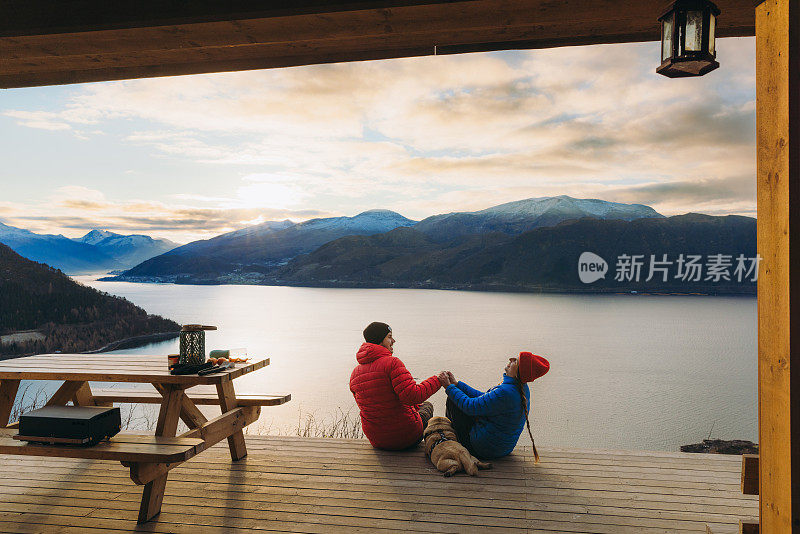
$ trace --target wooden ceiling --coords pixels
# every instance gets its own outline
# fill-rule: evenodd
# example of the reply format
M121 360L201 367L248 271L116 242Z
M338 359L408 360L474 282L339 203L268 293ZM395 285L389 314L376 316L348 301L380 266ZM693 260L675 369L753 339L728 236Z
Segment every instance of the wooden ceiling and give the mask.
M291 66L323 63L494 50L544 48L563 46L657 40L661 38L657 18L669 3L644 0L590 0L362 1L345 3L316 0L275 1L235 0L7 0L0 2L0 87L8 88ZM717 31L718 37L755 35L754 0L715 0L721 11Z

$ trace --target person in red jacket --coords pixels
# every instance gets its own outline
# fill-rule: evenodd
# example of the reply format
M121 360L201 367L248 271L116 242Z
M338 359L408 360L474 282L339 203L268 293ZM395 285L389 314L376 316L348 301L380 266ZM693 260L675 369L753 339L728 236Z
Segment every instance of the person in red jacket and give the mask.
M358 364L351 374L349 386L359 408L363 432L375 448L398 450L413 446L421 440L424 427L433 414L433 404L425 401L441 387L438 377L434 375L417 384L401 360L393 356L394 339L389 325L374 321L363 330L364 340L356 355Z

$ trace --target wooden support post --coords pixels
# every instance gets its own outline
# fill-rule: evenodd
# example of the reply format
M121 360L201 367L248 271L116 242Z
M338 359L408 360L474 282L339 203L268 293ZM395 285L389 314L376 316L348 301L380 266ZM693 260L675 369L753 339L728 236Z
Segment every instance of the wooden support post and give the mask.
M156 436L175 437L178 423L181 406L181 398L184 394L183 388L173 385L165 386L164 397L161 405L155 433Z
M138 519L138 523L145 523L160 513L167 480L167 475L166 473L145 484L142 497Z
M82 386L76 391L72 399L75 406L96 406L92 394L89 383L85 381Z
M800 3L796 0L765 0L756 7L756 27L757 149L758 251L762 259L758 283L758 341L760 466L759 485L761 530L767 534L800 532Z
M73 400L78 390L85 386L88 386L87 382L83 381L65 381L54 394L46 403L47 406L61 406L66 405L69 401Z
M750 495L757 495L759 488L759 456L755 454L742 454L742 461L741 490L743 494Z
M230 411L215 418L198 427L183 434L179 437L202 438L205 442L204 448L210 447L229 436L234 432L240 430L259 419L261 406L247 406ZM137 484L146 484L180 464L129 463L131 479Z
M180 417L190 430L200 427L209 421L193 401L183 392L181 399L181 406ZM165 387L159 384L153 384L156 390L164 396L166 393Z
M200 438L204 440L207 448L232 435L258 420L261 410L261 406L246 406L229 411L209 421L203 425L197 428L184 433L179 437L196 438Z
M164 386L163 397L155 434L159 436L173 437L176 435L178 422L181 409L181 398L184 394L183 388L175 385ZM167 472L146 483L143 492L138 519L139 523L147 522L160 512L162 504L167 478Z
M130 469L130 476L133 482L139 485L145 485L154 480L163 476L169 471L182 463L152 463L134 462L127 465ZM145 501L143 496L142 502Z
M232 380L226 377L217 386L217 390L220 400L221 410L223 414L238 407ZM234 461L244 458L247 454L246 446L242 429L232 434L228 439L231 456Z
M4 379L6 380L0 380L0 428L5 428L8 424L20 383L20 380Z

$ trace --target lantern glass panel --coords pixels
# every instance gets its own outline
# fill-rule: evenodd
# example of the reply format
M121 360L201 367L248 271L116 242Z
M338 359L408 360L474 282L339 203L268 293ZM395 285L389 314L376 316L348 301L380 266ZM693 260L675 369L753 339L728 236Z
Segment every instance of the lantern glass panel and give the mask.
M684 48L686 52L698 51L698 52L702 50L702 29L703 11L688 11L686 16L685 44Z
M710 14L709 29L709 53L713 56L715 56L715 20L716 18L714 14Z
M663 20L662 25L662 61L663 61L671 57L673 53L673 19L674 15L671 14Z

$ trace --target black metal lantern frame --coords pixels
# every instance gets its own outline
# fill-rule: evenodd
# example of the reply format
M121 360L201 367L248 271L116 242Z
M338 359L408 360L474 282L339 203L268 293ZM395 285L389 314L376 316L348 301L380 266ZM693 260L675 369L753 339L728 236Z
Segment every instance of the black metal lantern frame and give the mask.
M720 66L716 60L715 39L716 19L721 11L709 0L678 0L659 18L662 28L662 46L661 51L662 63L655 71L670 78L704 75Z
M179 363L184 364L200 364L204 363L206 358L205 349L205 330L216 330L216 326L211 326L195 324L189 324L182 327L180 332L179 349L180 354L179 359Z

